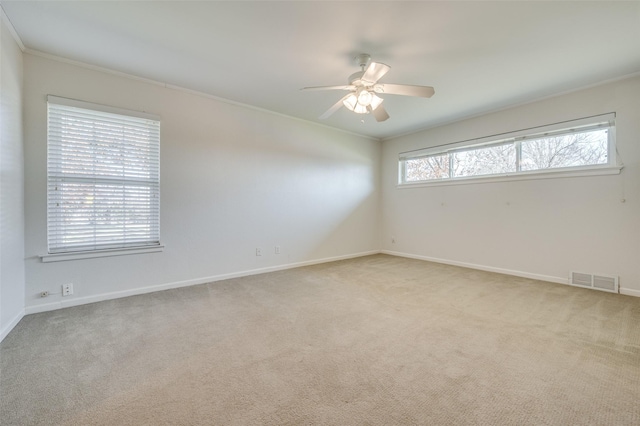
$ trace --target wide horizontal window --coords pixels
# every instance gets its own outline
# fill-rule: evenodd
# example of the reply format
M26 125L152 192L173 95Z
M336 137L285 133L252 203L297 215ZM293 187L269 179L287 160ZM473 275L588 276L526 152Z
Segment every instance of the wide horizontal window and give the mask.
M157 117L141 113L129 112L73 100L48 96L48 155L47 159L48 193L47 219L48 235L48 250L50 254L83 252L160 246L160 200L159 185L160 123Z
M399 184L492 177L523 175L565 170L584 170L615 166L615 114L608 114L601 116L593 117L485 138L426 149L402 153L399 160L400 165Z

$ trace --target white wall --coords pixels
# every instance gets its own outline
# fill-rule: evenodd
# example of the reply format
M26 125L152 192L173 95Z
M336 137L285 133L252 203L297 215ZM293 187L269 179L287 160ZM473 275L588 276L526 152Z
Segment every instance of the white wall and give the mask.
M541 278L565 283L571 270L590 273L619 275L622 292L640 296L640 83L640 76L556 97L405 136L383 142L382 193L382 246L385 251L411 256ZM398 172L398 154L404 151L449 143L599 114L617 112L616 129L618 152L625 167L620 175L470 184L402 189L396 187Z
M12 36L4 17L4 12L0 10L0 40L1 44L0 55L0 342L23 316L25 295L24 231L24 180L22 118L23 64L22 53Z
M142 292L149 290L206 281L224 276L370 252L379 249L379 202L380 142L274 114L231 104L194 94L29 54L24 54L25 80L26 236L26 299L27 313ZM42 263L38 256L46 253L46 98L48 94L161 115L161 240L166 245L165 252L51 263ZM59 292L62 283L74 283L74 295L62 298ZM43 289L55 294L43 299L37 296ZM263 248L263 256L255 257L256 246ZM274 254L275 245L281 246L281 255Z
M640 266L636 265L640 249L640 104L640 77L633 78L557 97L387 141L382 143L317 125L142 81L25 53L24 57L25 253L26 288L5 285L3 272L2 317L13 318L5 306L20 310L17 297L25 297L26 313L34 312L232 276L378 251L380 247L389 252L564 282L570 270L619 275L623 291L640 296ZM46 253L46 98L49 94L157 114L162 117L161 194L162 240L167 249L159 253L48 263L42 263L38 256ZM397 155L400 152L613 111L617 113L617 147L625 167L621 175L397 189ZM75 295L61 298L59 285L73 282ZM22 226L19 213L10 228L18 235ZM21 252L20 240L10 244L13 254ZM13 69L19 69L19 54L16 50ZM44 289L53 294L46 299L38 296ZM255 257L255 247L263 248L262 257ZM274 254L275 245L281 246L282 254ZM13 140L20 140L18 127Z

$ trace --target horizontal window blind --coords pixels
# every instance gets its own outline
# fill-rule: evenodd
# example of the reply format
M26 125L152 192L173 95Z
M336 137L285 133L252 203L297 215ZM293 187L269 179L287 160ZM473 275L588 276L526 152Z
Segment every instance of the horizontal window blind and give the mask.
M47 214L48 236L48 250L49 254L110 249L154 246L160 244L160 195L159 190L160 120L140 113L115 113L111 108L50 96L48 100L48 201Z

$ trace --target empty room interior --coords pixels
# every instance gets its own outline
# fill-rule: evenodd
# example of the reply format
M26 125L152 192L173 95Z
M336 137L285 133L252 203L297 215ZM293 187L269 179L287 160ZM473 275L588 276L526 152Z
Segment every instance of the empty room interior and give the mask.
M477 2L330 1L0 1L0 425L296 425L300 424L363 425L639 425L640 418L640 1Z

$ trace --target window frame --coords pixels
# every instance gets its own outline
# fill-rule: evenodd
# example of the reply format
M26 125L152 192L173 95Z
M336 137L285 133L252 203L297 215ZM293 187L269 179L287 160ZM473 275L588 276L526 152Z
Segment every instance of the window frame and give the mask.
M66 260L74 260L99 257L156 252L162 251L164 247L160 241L160 133L161 121L159 116L142 112L128 110L71 99L47 95L47 206L46 210L47 226L47 254L39 256L43 262L52 262ZM115 242L94 240L94 247L89 244L52 245L51 234L51 222L60 214L50 203L52 199L51 187L55 182L78 182L98 187L121 185L124 192L127 187L149 188L150 199L158 198L149 204L148 212L151 223L148 237L137 242L128 240L126 232L120 235ZM71 107L77 110L69 115L85 113L96 116L96 124L113 119L124 123L133 120L139 125L146 126L153 132L148 157L140 159L138 150L137 161L148 163L148 168L141 169L143 173L149 173L149 177L131 176L124 175L116 177L108 172L96 172L79 175L66 175L61 171L52 171L62 164L55 157L63 145L56 145L56 136L52 136L51 117L52 107L57 108ZM139 139L124 138L116 147L139 146ZM140 170L137 162L132 164L135 170ZM78 139L80 147L87 139ZM116 158L117 154L106 158ZM55 114L65 114L59 111ZM80 150L80 155L86 153ZM102 194L109 196L109 192ZM91 225L85 229L90 230ZM61 138L58 143L63 143ZM111 145L106 145L111 149Z
M553 178L619 174L623 167L617 156L615 130L615 113L608 113L599 115L516 131L415 150L400 153L398 163L398 176L397 187L401 188L493 182L515 180L546 179ZM549 168L532 170L521 170L522 146L523 141L540 139L544 137L550 137L581 133L600 128L608 128L607 163L591 165ZM454 153L486 147L506 145L514 144L516 155L514 172L468 176L452 176ZM406 161L442 155L449 156L449 176L444 178L410 181L406 180L407 165Z

